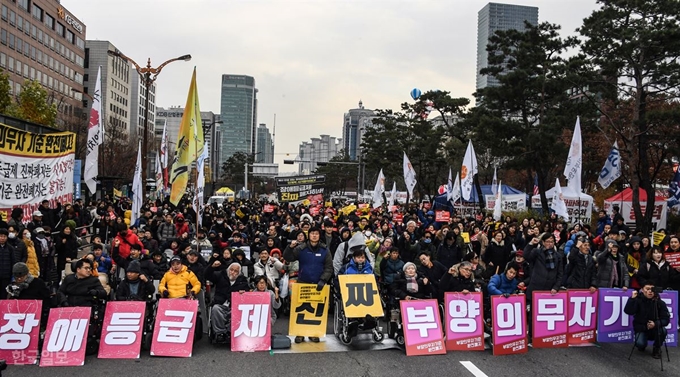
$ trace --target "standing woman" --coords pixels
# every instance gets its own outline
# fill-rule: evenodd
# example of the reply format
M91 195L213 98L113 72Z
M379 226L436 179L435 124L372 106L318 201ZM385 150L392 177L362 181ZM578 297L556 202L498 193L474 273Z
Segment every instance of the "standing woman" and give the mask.
M659 247L655 246L647 253L646 261L640 265L638 276L641 285L648 284L654 284L654 286L662 288L669 288L672 282L676 282L680 280L680 274L675 269L671 268L669 263L665 259L663 252Z
M40 277L40 268L36 252L34 243L31 237L31 232L28 228L24 228L22 236L22 240L26 246L26 250L27 258L26 263L30 273L34 277Z
M494 234L483 256L483 261L486 265L487 273L491 271L493 275L503 271L510 258L510 248L505 244L503 231L497 230Z
M56 236L55 243L55 249L57 256L57 267L58 279L61 280L61 275L65 268L66 264L77 259L78 245L78 241L75 235L73 226L68 225Z

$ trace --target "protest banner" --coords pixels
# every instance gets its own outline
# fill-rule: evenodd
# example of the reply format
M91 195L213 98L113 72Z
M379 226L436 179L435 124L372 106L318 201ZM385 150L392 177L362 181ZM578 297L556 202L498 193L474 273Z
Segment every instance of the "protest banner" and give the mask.
M347 318L364 318L367 314L376 317L380 317L384 315L378 287L374 274L351 274L349 275L338 275L344 313Z
M132 359L139 358L142 340L142 334L144 323L146 303L142 301L111 301L107 303L102 330L98 356L100 358L123 359Z
M49 315L40 362L40 367L55 366L81 366L84 364L86 348L86 340L88 333L89 323L91 312L91 307L64 307L60 308L52 308Z
M447 292L445 295L445 318L444 325L446 328L446 349L451 351L484 350L483 302L482 293L476 292L467 294Z
M2 300L0 303L0 313L2 313L2 319L0 322L0 359L5 360L10 365L14 365L35 364L38 358L39 352L38 348L40 331L40 323L42 311L42 301L38 300Z
M309 175L307 176L277 177L276 179L277 191L277 198L280 203L289 202L295 202L305 200L309 200L308 204L313 200L317 202L323 200L323 196L325 185L325 175Z
M442 354L447 353L443 339L439 314L439 309L437 300L431 299L427 300L401 300L400 303L402 320L404 332L406 351L407 356Z
M493 355L501 355L527 353L526 314L526 297L523 295L513 295L507 298L499 295L495 295L491 297L491 302L493 326L492 332L493 346Z
M240 352L267 351L271 349L271 297L269 292L232 292L231 299L231 351Z
M597 317L598 291L592 293L588 290L568 290L568 311L569 315L568 330L568 346L581 346L594 344L596 340Z
M559 292L555 294L549 292L533 291L532 296L533 319L532 342L533 348L562 348L568 346L567 338L568 328L568 296L567 292Z
M603 289L599 289L598 316L597 341L604 343L630 343L633 339L634 335L632 322L633 318L624 312L624 308L632 293L632 290L624 291L620 289Z
M194 333L198 307L198 300L176 299L159 299L150 356L190 357L192 354Z
M438 222L449 222L450 220L450 213L447 211L435 211L435 221Z
M325 285L321 291L316 291L316 284L294 283L291 299L291 311L289 323L289 335L297 336L316 337L324 337L326 333L328 310L329 290L329 286Z

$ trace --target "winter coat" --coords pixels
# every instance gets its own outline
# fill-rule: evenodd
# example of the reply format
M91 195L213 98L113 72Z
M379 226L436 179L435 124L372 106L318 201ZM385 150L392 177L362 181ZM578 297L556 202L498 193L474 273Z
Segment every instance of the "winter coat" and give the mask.
M399 273L403 271L404 263L401 259L393 260L389 258L384 258L381 262L380 268L382 280L385 284L392 284Z
M168 291L169 293L169 298L176 298L185 297L188 292L188 286L190 286L193 293L198 294L201 289L201 283L193 272L189 271L187 267L183 265L179 273L175 273L171 269L167 271L161 280L158 289L159 293L163 294L163 292Z
M57 293L58 301L60 306L92 306L95 297L99 299L105 299L107 294L98 278L94 276L90 276L82 279L78 278L76 274L70 274L64 278ZM90 294L90 291L96 291L95 295Z
M153 282L150 278L146 283L138 278L137 281L139 285L138 291L136 295L132 295L131 292L130 285L135 283L126 278L118 285L115 296L117 301L145 301L153 296L155 292L155 288Z
M149 279L158 279L162 277L157 270L155 265L151 259L144 254L140 254L138 261L140 265L141 273L145 274ZM126 270L128 266L134 259L130 256L124 258L121 256L118 248L114 248L113 251L112 256L117 265Z
M340 244L337 249L332 262L335 274L337 275L341 268L352 259L353 248L363 247L367 256L367 260L373 265L375 264L374 255L367 250L365 242L365 236L360 232L356 232L349 240Z
M456 276L454 276L447 271L441 279L438 291L442 294L445 292L461 292L464 290L471 292L475 292L475 283L472 275L468 278L463 277L461 273Z
M58 260L64 260L69 259L73 260L77 259L78 247L79 247L77 237L72 233L68 235L62 232L55 237L55 248ZM65 238L66 242L62 242Z
M587 289L591 287L597 287L596 276L596 269L595 262L591 254L583 254L577 249L573 247L568 256L567 276L566 287L572 289Z
M26 288L22 289L17 299L28 300L43 300L43 312L45 312L46 305L49 310L50 292L43 280L37 277L33 277L31 273L32 279Z
M489 295L493 295L512 294L516 291L519 283L517 279L508 280L504 271L503 273L497 274L491 277L487 287Z
M651 320L655 322L656 326L665 327L670 323L670 314L666 303L660 299L649 299L640 293L636 298L628 300L624 308L624 312L629 315L633 316L633 326L636 333L647 331L647 322Z
M461 262L463 257L463 250L455 241L449 245L447 240L445 239L439 247L436 254L437 258L435 259L438 261L448 270L452 266Z
M120 256L124 259L130 255L131 245L135 244L140 246L140 250L144 248L143 244L135 234L129 231L128 231L124 237L119 234L113 240L120 240L119 247L119 252ZM115 257L113 261L117 263Z
M648 284L653 284L657 287L666 288L670 287L674 283L680 281L680 274L674 268L670 267L669 263L662 259L659 264L649 261L641 265L638 274L641 285Z
M341 269L338 275L349 274L373 274L373 267L367 260L364 264L360 271L353 258Z
M525 248L524 252L525 258L530 264L531 270L531 276L526 293L528 298L531 298L531 293L536 290L559 290L562 280L564 269L563 255L557 249L553 249L555 265L555 269L548 269L546 262L548 251L542 246L537 247L533 245L528 244Z
M495 239L491 239L491 241L481 259L486 263L488 269L490 268L495 271L496 269L500 272L508 262L510 258L510 250L507 246L503 240L499 244ZM494 265L490 266L491 262Z
M271 287L276 286L276 282L280 279L280 271L283 270L284 266L282 262L274 258L269 258L264 265L260 259L254 266L254 270L255 276L266 276L269 281Z
M13 267L16 262L16 255L15 250L7 241L4 245L0 245L0 279L9 279L13 277L12 270ZM4 287L0 287L0 289L4 289Z
M27 256L26 263L29 269L30 274L35 277L40 276L40 268L34 244L32 240L23 240L26 248Z
M217 304L223 304L227 302L231 302L231 292L248 291L249 287L247 278L242 275L239 275L232 285L229 279L228 270L216 271L212 266L208 266L205 271L205 278L215 284L214 291L214 298L213 302Z
M597 267L597 271L595 283L596 283L598 288L615 288L630 287L630 275L629 277L626 261L626 255L619 253L618 256L618 261L614 261L609 251L604 251L596 254ZM619 276L618 285L612 287L610 283L612 275L613 268L617 268L618 276Z
M8 239L8 243L14 247L15 253L15 258L17 262L22 262L26 263L27 259L27 249L26 245L22 240L18 238L13 238L15 239Z
M194 273L198 279L202 286L205 286L205 282L206 282L204 273L207 266L206 262L203 258L199 257L196 262L192 264L187 262L186 265L190 271Z
M432 261L432 265L430 268L420 265L417 269L418 273L428 278L429 281L433 284L431 288L433 291L433 293L437 293L437 289L440 285L440 281L442 280L443 276L447 274L448 269L443 264L438 261Z
M157 233L158 238L161 244L172 241L177 235L174 225L171 223L164 222L159 225Z
M297 246L293 249L288 246L283 253L283 258L291 264L296 261L299 261L298 268L298 281L302 283L319 283L320 281L329 282L333 276L333 260L331 256L331 252L326 249L320 242L315 246L305 242ZM312 281L318 278L318 281Z
M407 281L403 271L395 278L395 279L390 288L392 292L392 296L404 300L408 296L420 299L430 298L432 294L431 290L432 285L428 280L428 284L424 284L424 276L420 275L416 275L418 286L418 292L414 293L408 292L407 287Z

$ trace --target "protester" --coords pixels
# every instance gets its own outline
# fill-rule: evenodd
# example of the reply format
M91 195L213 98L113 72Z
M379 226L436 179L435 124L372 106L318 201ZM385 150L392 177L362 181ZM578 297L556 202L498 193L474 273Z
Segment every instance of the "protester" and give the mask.
M93 263L87 259L79 259L75 265L75 273L66 276L60 286L57 294L59 306L92 306L95 300L105 299L107 295L105 290L101 283L97 277L92 276L92 272L94 268Z
M125 279L118 285L115 297L119 301L146 301L152 298L155 292L155 288L151 279L147 278L147 276L141 273L141 268L140 263L136 260L129 263L126 269Z
M230 329L228 326L228 320L230 313L231 297L231 293L236 292L244 292L249 290L248 281L241 273L241 265L233 261L226 269L218 270L221 265L220 260L215 260L212 264L207 267L205 273L206 278L215 284L215 289L214 304L211 310L211 320L212 328L217 343L225 343ZM175 265L180 263L173 264L175 259L171 260L171 266L174 270Z
M516 262L510 262L503 273L495 274L490 280L487 287L489 295L502 295L507 297L511 294L513 294L525 284L519 282L516 278L519 266Z
M15 250L8 242L8 230L4 228L0 228L0 287L5 287L9 285L13 276L12 271L13 265L17 262ZM0 300L7 298L7 293L4 289L0 289Z
M525 246L524 254L531 267L531 278L526 290L527 300L531 299L533 291L542 290L550 291L554 294L558 291L561 285L564 270L562 253L559 253L555 247L555 236L551 233L544 233L540 238L540 246L539 243L539 238L535 237Z
M159 284L158 290L162 297L167 298L178 298L197 295L201 289L201 284L196 276L193 272L189 271L187 267L183 265L179 256L173 256L170 261L170 269L164 275Z
M271 326L273 326L277 319L276 311L282 306L282 302L279 296L279 288L269 285L269 279L265 276L261 275L255 277L255 287L254 292L266 292L270 294L271 300Z
M625 313L633 316L633 325L635 333L635 344L639 351L644 352L647 346L649 340L653 340L653 346L652 357L658 360L661 356L660 347L665 340L667 335L667 331L666 327L670 322L670 314L667 305L658 295L655 291L652 283L644 283L643 288L639 291L633 291L631 298L627 302L624 309Z
M596 282L598 288L621 288L626 291L630 282L627 265L625 260L625 256L619 253L620 247L618 243L612 240L607 242L606 249L598 254L596 254L597 269Z

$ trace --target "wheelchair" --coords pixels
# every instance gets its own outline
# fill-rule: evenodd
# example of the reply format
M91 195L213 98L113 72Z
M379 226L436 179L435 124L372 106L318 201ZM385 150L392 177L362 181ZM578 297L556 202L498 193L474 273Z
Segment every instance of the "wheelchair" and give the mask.
M395 340L399 346L404 346L405 342L402 320L401 319L401 312L399 303L399 299L391 294L389 285L384 283L380 283L380 288L381 296L386 305L385 304L386 310L385 320L387 323L387 336L391 339L395 339Z
M333 294L334 320L334 335L345 345L350 345L355 337L358 335L359 331L370 332L374 342L379 343L383 342L384 338L383 329L380 325L380 318L373 317L369 315L359 318L347 318L343 307L343 303L337 283L332 285L331 290ZM384 311L385 305L381 296L381 303Z
M216 305L220 305L213 302L207 309L208 321L209 324L208 329L208 337L211 344L218 345L230 345L231 339L231 308L229 304L225 305L227 308L225 319L225 337L222 339L218 339L217 334L213 331L212 308Z
M103 327L105 307L106 307L106 300L97 299L93 299L93 303L91 307L91 311L90 318L86 340L86 355L95 355L98 351Z

